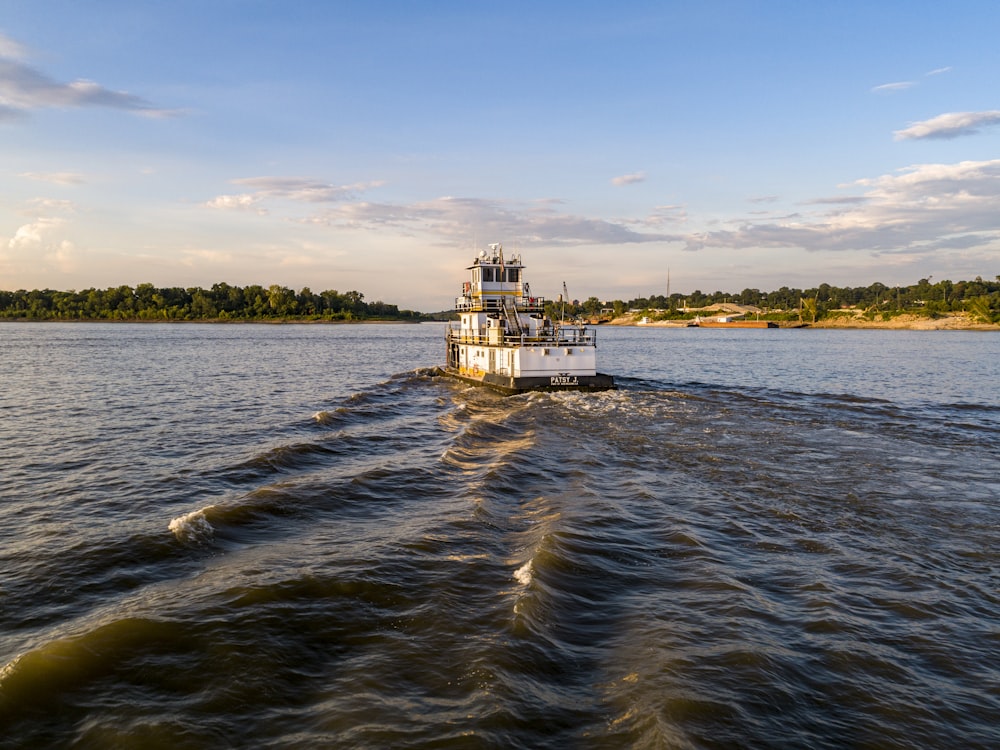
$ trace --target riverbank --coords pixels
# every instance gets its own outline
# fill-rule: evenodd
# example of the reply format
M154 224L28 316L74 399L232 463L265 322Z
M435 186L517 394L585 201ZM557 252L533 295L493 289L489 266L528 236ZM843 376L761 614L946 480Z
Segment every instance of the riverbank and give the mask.
M778 322L780 328L866 329L909 330L967 330L1000 331L1000 324L989 324L978 322L966 313L957 313L934 318L907 314L896 316L888 320L870 320L859 315L838 315L819 320L814 323ZM625 326L661 327L688 327L689 320L665 320L640 323L641 315L625 315L609 321L604 325Z
M102 323L125 324L204 324L237 325L259 324L270 325L348 325L355 324L378 325L409 325L438 322L434 320L393 319L357 319L349 320L343 319L289 318L264 318L258 319L224 318L184 319L160 319L138 318L107 319L95 318L0 318L0 323L64 323L81 324Z
M810 324L809 327L816 328L884 329L909 330L1000 330L1000 325L979 322L967 313L957 313L933 318L907 314L896 316L888 320L869 320L860 316L832 316Z

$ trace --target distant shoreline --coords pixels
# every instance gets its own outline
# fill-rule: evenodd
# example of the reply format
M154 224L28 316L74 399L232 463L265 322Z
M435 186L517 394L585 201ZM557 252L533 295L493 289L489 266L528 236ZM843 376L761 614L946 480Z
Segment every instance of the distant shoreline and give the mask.
M887 320L870 320L856 316L836 316L806 323L778 321L778 328L816 329L903 330L937 331L944 330L983 331L1000 331L1000 324L991 324L975 322L968 314L959 314L945 315L935 318L903 314ZM640 327L639 316L621 316L603 325ZM642 324L641 327L688 327L689 320L664 320Z
M782 321L777 322L778 328L797 329L821 329L951 331L1000 331L1000 324L975 323L968 314L954 314L933 318L911 315L901 315L888 320L870 320L858 317L837 316L806 323ZM99 323L122 324L179 325L192 324L225 325L408 325L447 322L436 320L366 320L266 319L254 320L232 319L96 319L6 318L0 317L0 323L56 323L89 324ZM663 320L640 324L638 316L623 316L599 324L603 326L657 328L680 328L689 327L689 320Z
M438 322L430 320L378 320L364 319L360 320L286 319L264 319L256 320L234 319L113 319L45 318L0 318L0 323L61 323L84 324L104 323L117 324L178 324L247 325L257 324L270 325L347 325L354 324L377 325L410 325L428 322Z

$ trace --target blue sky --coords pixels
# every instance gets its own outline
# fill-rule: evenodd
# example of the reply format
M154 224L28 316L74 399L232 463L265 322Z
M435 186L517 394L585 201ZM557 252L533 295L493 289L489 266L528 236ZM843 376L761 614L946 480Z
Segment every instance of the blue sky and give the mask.
M158 3L7 1L0 12L0 289L77 289L149 282L160 287L258 283L348 291L426 311L450 307L476 248L497 241L523 255L534 290L554 297L565 280L572 296L620 299L665 292L668 268L673 292L914 283L919 280L994 278L1000 270L1000 5L995 2L803 2L702 0L698 2L271 2L239 0Z

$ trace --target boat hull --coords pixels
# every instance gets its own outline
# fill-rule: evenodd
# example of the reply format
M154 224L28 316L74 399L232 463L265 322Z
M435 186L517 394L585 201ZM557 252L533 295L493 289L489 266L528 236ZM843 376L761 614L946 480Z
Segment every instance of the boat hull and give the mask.
M602 391L616 389L613 376L601 373L590 375L570 375L556 374L541 376L514 377L492 373L486 373L476 376L460 373L457 369L446 367L440 370L442 374L449 376L470 384L486 387L507 395L536 391Z

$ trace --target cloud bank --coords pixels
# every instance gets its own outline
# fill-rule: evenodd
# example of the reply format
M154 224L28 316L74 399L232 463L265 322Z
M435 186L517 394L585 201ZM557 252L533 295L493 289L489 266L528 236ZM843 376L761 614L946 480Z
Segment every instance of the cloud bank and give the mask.
M290 220L304 224L359 231L394 232L400 236L425 238L431 244L450 245L466 243L472 235L506 238L539 246L558 247L665 243L691 251L772 249L926 255L942 248L995 248L1000 239L1000 159L949 164L918 164L888 175L858 180L848 186L861 191L859 195L821 197L799 204L813 209L784 216L719 223L737 227L696 232L662 231L689 223L688 206L661 205L643 217L609 219L584 216L565 210L559 201L543 200L530 202L501 199L446 197L409 203L364 201L347 198L357 193L360 186L336 186L313 179L272 177L240 180L261 190L241 196L221 196L205 204L217 208L262 210L261 203L271 196L318 208Z
M616 221L586 217L558 210L558 204L550 201L523 202L510 200L444 197L439 199L409 204L369 203L348 203L311 217L310 222L324 225L360 229L378 229L391 227L408 234L428 234L447 244L467 242L472 232L482 236L511 238L523 242L554 247L593 244L616 245L671 240L677 240L678 236L641 231L643 221Z
M756 223L744 222L738 229L690 234L684 237L685 249L799 248L809 251L870 251L874 253L929 253L945 247L995 247L1000 240L1000 217L995 208L1000 202L1000 164L999 160L967 161L955 164L928 164L911 166L894 174L858 181L853 184L866 190L862 197L844 202L837 199L817 200L812 203L834 206L825 212L793 221Z
M296 203L311 209L304 215L292 219L300 223L346 229L374 231L388 228L409 236L430 235L445 243L468 241L471 231L485 236L514 237L521 241L552 245L638 243L678 238L674 236L642 231L643 226L655 223L674 223L683 218L683 209L675 206L662 207L647 220L611 220L588 218L559 210L559 201L543 200L528 202L511 200L445 197L410 203L375 202L358 200L362 193L384 185L378 181L339 185L311 178L267 176L231 180L233 184L255 188L254 192L217 196L202 205L213 209L251 211L261 215L271 213L267 205L283 201Z

